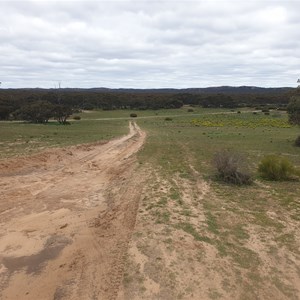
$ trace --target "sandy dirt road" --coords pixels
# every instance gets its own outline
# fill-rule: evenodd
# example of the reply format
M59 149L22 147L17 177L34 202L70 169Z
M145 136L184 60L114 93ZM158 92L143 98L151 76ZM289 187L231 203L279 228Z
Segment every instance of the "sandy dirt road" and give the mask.
M0 299L115 299L123 275L124 259L135 222L137 209L144 176L136 161L134 154L142 147L146 136L135 123L131 122L129 134L104 144L85 145L53 150L30 157L14 159L0 163Z

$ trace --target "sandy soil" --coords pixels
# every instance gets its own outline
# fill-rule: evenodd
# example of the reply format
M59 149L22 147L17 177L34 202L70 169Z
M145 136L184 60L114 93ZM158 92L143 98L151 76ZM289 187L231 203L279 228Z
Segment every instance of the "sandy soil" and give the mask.
M226 201L227 198L218 196L209 182L190 164L192 178L181 177L176 174L164 176L163 170L148 166L149 176L143 190L135 227L128 248L123 281L118 293L118 300L126 300L155 299L166 300L183 299L187 300L236 299L242 300L265 299L295 300L300 299L300 247L299 222L291 219L280 210L275 219L281 219L284 225L281 233L277 232L276 228L245 223L244 214L233 213L239 206L234 202ZM236 235L232 229L241 224L245 224L247 236ZM278 241L278 236L289 236L293 232L295 240L282 245ZM217 213L219 227L215 228L212 213ZM273 217L277 208L269 206L270 212Z
M25 158L19 158L0 162L0 187L1 191L0 212L0 299L115 299L123 276L124 259L135 223L142 183L145 177L134 156L144 143L145 135L135 123L130 123L130 133L126 136L108 142L53 150Z

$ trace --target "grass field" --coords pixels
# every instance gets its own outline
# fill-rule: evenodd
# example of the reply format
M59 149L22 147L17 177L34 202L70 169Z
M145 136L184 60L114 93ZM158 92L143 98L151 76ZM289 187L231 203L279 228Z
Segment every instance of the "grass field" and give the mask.
M129 256L125 272L124 283L129 298L134 296L141 298L146 291L145 280L159 280L162 289L160 295L166 299L189 298L200 290L205 290L209 298L214 299L228 298L237 299L262 299L267 298L296 299L299 295L295 287L300 278L299 257L300 186L299 181L273 182L262 180L257 173L257 166L262 157L268 154L278 154L286 157L300 169L300 149L293 145L293 141L300 132L299 128L289 126L286 113L273 112L269 115L244 110L239 113L218 109L218 110L195 108L193 112L188 112L186 107L182 109L151 111L137 111L138 116L136 120L139 126L147 132L147 139L143 149L138 155L139 162L147 171L149 179L145 188L133 241L140 253L148 259L138 284L135 279L142 263ZM80 114L82 120L72 122L71 126L60 126L55 124L41 125L1 122L0 141L1 157L27 153L47 148L107 139L127 133L130 111L94 111ZM224 184L215 180L215 172L211 164L213 153L226 148L237 150L246 156L253 172L255 180L253 185L242 187ZM196 279L198 270L205 272L206 276L200 283ZM183 269L190 283L186 287L181 279ZM168 257L174 257L174 252L181 258L170 262ZM207 280L215 281L219 284L210 287ZM138 290L139 294L131 295L130 290ZM165 120L166 115L170 117L169 121Z
M0 122L0 158L19 155L25 155L51 147L57 147L76 144L92 142L100 140L107 140L125 134L128 130L127 126L130 113L134 112L138 114L138 117L147 118L160 118L165 115L179 116L189 114L186 109L182 110L175 109L171 110L147 111L129 111L125 110L105 111L90 111L78 114L82 118L79 122L71 119L71 126L66 126L58 125L57 122L51 121L47 124L43 125L39 124L32 124L21 122ZM204 110L199 108L192 114L202 114ZM206 112L211 112L211 109Z
M236 299L252 299L269 297L267 288L274 289L274 298L281 296L288 299L297 299L297 293L294 287L299 277L299 267L296 262L300 254L298 229L300 218L300 188L299 181L277 182L263 181L257 174L257 165L263 156L269 154L278 154L286 157L300 169L300 149L293 145L293 141L299 133L299 128L289 126L286 114L272 113L268 116L249 112L213 115L209 113L202 116L184 116L167 121L163 119L142 119L137 123L148 132L148 138L144 150L138 154L141 163L148 162L155 170L152 175L152 187L148 189L142 207L143 214L142 221L151 219L160 226L152 246L152 250L144 251L148 254L158 248L159 240L168 239L167 249L173 249L176 244L178 230L193 238L195 243L204 243L216 255L212 261L207 258L208 250L191 251L188 247L181 254L181 262L172 268L173 274L180 273L179 269L202 269L205 265L208 278L222 278L219 289L213 288L209 297L213 299L231 298ZM247 158L256 180L253 185L242 187L224 184L215 180L215 172L211 164L212 157L215 152L227 148L233 149L244 154ZM190 290L183 295L175 292L185 287L180 285L180 278L175 275L172 285L165 289L166 295L171 294L176 298L193 296L199 288L199 283L191 284ZM159 270L159 264L153 259L152 264L156 264ZM293 272L298 275L292 279ZM285 273L286 268L291 271ZM140 245L141 249L146 245Z
M55 121L44 125L40 124L31 124L19 122L0 122L0 158L19 155L26 155L52 147L60 147L70 145L93 142L100 140L108 140L114 137L119 136L128 132L128 122L124 120L118 120L113 122L109 121L92 121L88 120L73 121L71 125L58 125Z

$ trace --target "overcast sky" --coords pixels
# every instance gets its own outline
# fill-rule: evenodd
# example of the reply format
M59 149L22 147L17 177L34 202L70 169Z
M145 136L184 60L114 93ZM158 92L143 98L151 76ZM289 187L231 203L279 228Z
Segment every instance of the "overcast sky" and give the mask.
M0 1L0 79L2 88L21 87L54 87L60 81L62 87L111 87L154 88L171 87L176 88L230 85L252 85L269 87L286 86L297 86L296 82L300 75L300 0L289 1L255 0L155 1L46 1Z

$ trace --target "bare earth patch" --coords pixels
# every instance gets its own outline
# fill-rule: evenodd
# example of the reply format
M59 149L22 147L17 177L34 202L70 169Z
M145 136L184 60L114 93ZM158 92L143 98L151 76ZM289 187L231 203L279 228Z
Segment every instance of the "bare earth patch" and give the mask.
M136 225L129 248L122 287L119 292L118 299L260 299L300 299L300 293L300 240L298 222L293 220L282 210L275 214L278 207L267 206L268 212L258 211L256 207L251 207L250 199L243 202L238 190L232 195L217 195L213 187L190 165L190 178L183 178L178 174L163 176L162 170L152 168L150 179L144 189ZM250 194L261 193L257 186L248 189ZM242 207L248 200L250 207L246 209ZM254 201L260 201L257 195Z
M1 191L0 214L0 299L115 299L123 274L124 258L135 222L141 187L145 177L135 160L134 154L142 147L146 136L135 123L130 123L130 134L103 144L95 144L73 147L62 150L55 150L25 158L7 160L0 163L0 185Z

